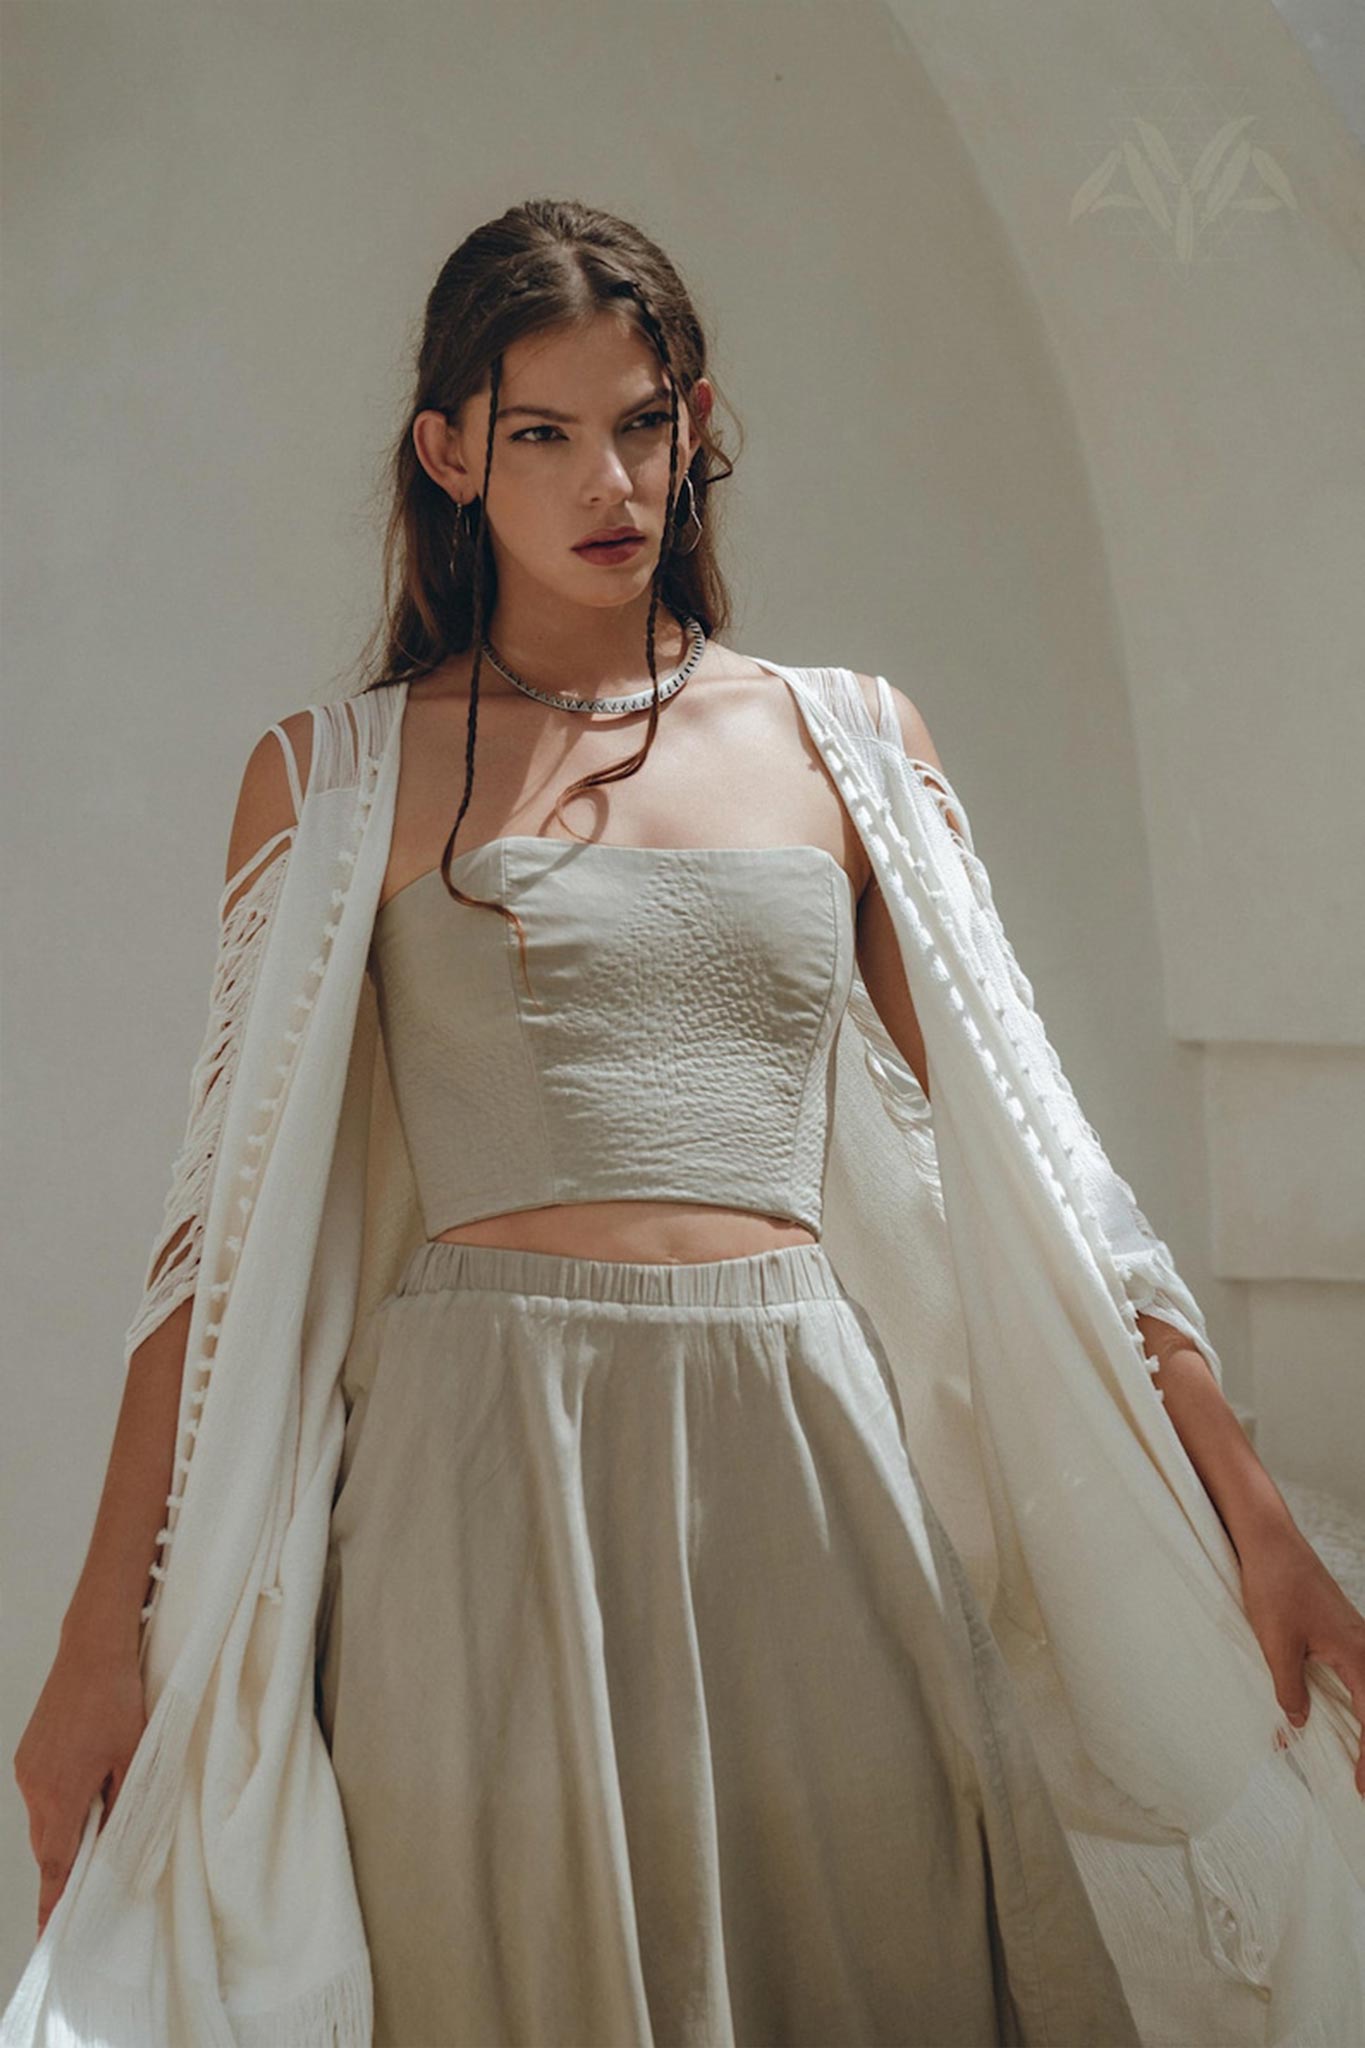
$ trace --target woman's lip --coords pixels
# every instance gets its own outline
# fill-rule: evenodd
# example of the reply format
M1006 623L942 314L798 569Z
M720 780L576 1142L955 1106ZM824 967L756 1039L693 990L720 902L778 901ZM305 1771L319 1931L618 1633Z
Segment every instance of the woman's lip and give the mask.
M623 559L644 544L644 536L632 536L616 542L600 542L579 544L574 551L591 555L604 560L619 558Z
M640 540L644 537L638 533L630 532L620 534L609 539L605 536L578 544L578 548L594 546L623 545L630 541Z

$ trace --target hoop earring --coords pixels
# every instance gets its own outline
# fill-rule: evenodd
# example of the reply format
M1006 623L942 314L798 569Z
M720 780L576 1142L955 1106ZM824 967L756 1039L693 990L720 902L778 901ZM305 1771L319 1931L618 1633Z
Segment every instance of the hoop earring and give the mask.
M683 480L689 492L690 502L690 518L695 521L696 531L689 545L683 546L675 541L674 551L681 554L689 554L695 550L702 536L703 524L697 507L696 494L691 475L689 470ZM681 488L678 495L680 502Z

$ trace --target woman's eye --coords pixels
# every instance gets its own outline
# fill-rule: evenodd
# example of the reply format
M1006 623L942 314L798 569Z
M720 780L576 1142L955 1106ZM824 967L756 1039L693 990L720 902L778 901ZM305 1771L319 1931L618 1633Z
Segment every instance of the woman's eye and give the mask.
M509 437L514 441L525 441L543 433L555 434L559 430L546 422L542 424L515 432ZM669 421L671 414L658 410L654 410L639 416L632 422L632 426L641 426L649 422L665 423Z

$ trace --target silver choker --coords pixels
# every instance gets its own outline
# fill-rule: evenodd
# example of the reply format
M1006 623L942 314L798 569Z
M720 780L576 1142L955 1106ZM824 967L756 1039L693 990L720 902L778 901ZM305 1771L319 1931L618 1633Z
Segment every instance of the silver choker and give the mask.
M555 708L573 712L625 713L646 709L655 701L653 686L618 697L584 697L569 693L543 692L530 685L499 660L488 638L484 637L481 644L484 655L503 677L528 696ZM682 624L691 637L690 650L681 665L669 676L659 680L658 698L661 704L682 688L697 665L708 643L706 634L696 619L689 616Z

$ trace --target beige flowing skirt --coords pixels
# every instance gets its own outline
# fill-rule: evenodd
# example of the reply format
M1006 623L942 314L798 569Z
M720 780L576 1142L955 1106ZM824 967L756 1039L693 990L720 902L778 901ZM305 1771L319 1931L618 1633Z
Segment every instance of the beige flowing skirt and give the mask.
M913 1466L891 1368L867 1316L814 1244L701 1263L652 1264L433 1242L420 1247L374 1317L373 1372L351 1402L319 1619L318 1712L341 1792L374 1974L376 2048L1058 2048L1137 2048L1139 2037L1018 1711L1011 1677Z

